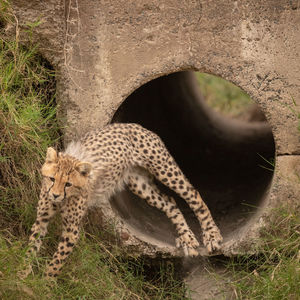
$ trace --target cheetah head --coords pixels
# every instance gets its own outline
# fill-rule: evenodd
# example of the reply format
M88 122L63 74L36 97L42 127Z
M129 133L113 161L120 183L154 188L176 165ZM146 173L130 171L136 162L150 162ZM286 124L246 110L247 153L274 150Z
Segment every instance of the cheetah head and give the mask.
M57 153L53 148L49 147L47 151L46 159L41 171L43 176L43 183L46 187L49 199L55 203L59 203L68 198L74 196L80 196L87 192L87 186L88 178L92 168L91 164L87 162L82 162L68 155L61 153Z

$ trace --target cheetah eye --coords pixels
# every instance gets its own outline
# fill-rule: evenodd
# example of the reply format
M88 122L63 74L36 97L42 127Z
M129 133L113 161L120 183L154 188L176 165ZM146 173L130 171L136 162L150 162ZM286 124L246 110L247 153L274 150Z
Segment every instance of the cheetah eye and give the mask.
M67 187L69 187L73 185L69 182L66 182L65 185Z
M49 178L53 183L55 180L55 178L53 177L49 177Z

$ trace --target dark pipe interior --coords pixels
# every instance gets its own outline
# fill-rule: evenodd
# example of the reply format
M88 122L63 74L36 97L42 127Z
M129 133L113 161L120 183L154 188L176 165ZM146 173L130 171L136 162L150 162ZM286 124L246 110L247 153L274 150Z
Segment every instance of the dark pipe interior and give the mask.
M113 122L133 122L138 123L155 132L160 136L179 165L192 184L196 187L209 207L224 236L228 240L249 221L254 211L258 209L268 191L269 185L272 179L273 172L261 166L271 167L263 159L274 159L275 151L274 141L272 133L266 122L243 122L228 118L220 115L207 106L200 92L193 72L179 72L153 80L142 86L130 95L122 104L114 117ZM124 191L111 200L113 207L127 223L145 235L158 240L174 244L174 230L169 220L160 212L129 192ZM177 197L177 201L193 231L200 237L199 225L192 212L183 200ZM171 193L165 187L161 186L167 193Z

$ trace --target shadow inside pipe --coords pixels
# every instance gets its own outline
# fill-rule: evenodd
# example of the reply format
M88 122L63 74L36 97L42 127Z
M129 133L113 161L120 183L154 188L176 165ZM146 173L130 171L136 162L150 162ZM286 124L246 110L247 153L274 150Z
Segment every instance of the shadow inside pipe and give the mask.
M246 226L267 195L273 173L267 160L274 159L275 151L274 139L271 130L266 122L251 122L241 121L222 116L207 106L201 94L193 72L180 72L158 78L142 86L131 94L121 105L113 118L113 122L133 122L138 123L158 134L164 142L166 146L190 181L199 192L210 209L226 241L230 239ZM165 215L128 191L123 191L111 199L111 205L125 222L145 237L164 242L174 244L175 231L171 223ZM183 212L191 228L201 241L200 225L185 201L159 183L160 188L169 194L175 196L178 205Z

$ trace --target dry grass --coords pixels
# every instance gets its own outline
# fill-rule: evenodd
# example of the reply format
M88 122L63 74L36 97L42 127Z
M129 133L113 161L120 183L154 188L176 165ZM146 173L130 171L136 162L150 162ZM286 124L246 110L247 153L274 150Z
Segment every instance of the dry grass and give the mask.
M1 93L0 110L0 196L1 200L0 215L0 228L6 227L21 234L24 223L28 226L28 219L33 205L36 201L38 194L40 179L38 171L41 165L46 148L51 144L59 142L59 132L55 117L56 111L55 100L55 77L47 62L37 55L35 48L27 49L15 41L8 41L0 36L0 89Z

